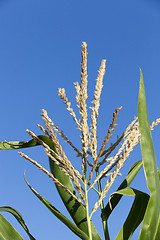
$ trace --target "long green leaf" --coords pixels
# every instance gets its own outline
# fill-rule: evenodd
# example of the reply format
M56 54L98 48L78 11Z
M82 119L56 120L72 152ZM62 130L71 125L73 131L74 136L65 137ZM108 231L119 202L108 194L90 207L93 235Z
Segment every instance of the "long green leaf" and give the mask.
M27 226L21 214L15 209L11 207L7 206L2 206L4 207L0 207L0 212L7 212L13 215L20 224L24 229L28 235L31 240L35 240L35 238L31 235Z
M63 202L71 216L78 228L79 228L88 235L88 228L86 215L86 211L83 205L81 204L76 200L71 197L70 194L66 193L66 191L60 187L56 186L59 194ZM51 172L54 176L56 178L72 192L75 193L75 190L71 181L69 177L65 175L53 161L54 160L49 159L50 168ZM24 142L8 142L10 143L4 142L0 142L0 149L6 150L9 149L17 149L38 146L39 144L37 141L32 139L32 140ZM39 135L38 137L43 141L51 148L56 152L57 152L53 144L48 137L43 135ZM95 227L91 221L92 235L93 240L101 240L101 239Z
M130 196L135 196L135 198L130 211L125 222L122 227L115 240L129 240L133 234L136 229L139 225L143 219L145 213L149 198L149 195L145 193L132 188L127 187L114 193L113 194L123 195Z
M134 163L130 169L128 174L126 178L121 184L117 190L118 191L125 188L129 186L134 179L137 174L141 168L142 166L142 161L136 161L138 162ZM122 195L118 194L114 194L111 199L110 202L112 206L112 210L110 207L109 201L107 204L102 214L102 219L106 219L107 220L112 212L119 202L122 197Z
M23 239L19 234L9 222L0 214L0 240L23 240Z
M141 136L140 144L141 144L142 159L143 163L146 180L147 185L151 195L150 198L146 211L142 225L140 233L139 240L146 240L150 239L152 240L156 239L160 239L160 236L156 236L159 224L160 208L160 184L158 175L157 171L157 167L152 138L150 129L150 125L148 116L146 100L144 84L142 72L140 69L140 86L138 100L138 113L139 129Z
M67 218L58 210L49 202L36 191L32 188L25 178L25 181L28 186L31 190L40 200L57 218L61 221L74 233L79 237L82 239L87 240L89 240L89 237L80 229Z

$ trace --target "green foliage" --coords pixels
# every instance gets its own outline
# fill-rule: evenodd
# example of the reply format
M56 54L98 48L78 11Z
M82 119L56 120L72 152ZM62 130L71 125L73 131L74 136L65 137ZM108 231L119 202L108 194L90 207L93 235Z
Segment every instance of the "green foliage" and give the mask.
M160 187L159 176L158 176L156 160L155 156L150 127L148 116L146 101L144 84L142 72L140 69L140 87L138 99L138 111L139 129L141 136L141 144L142 158L145 174L147 186L150 192L150 197L149 201L144 218L139 238L139 240L145 240L152 239L152 240L156 239L160 239L159 230L160 208Z
M13 239L19 240L23 240L23 239L19 234L7 220L0 214L0 240L15 240Z
M23 228L26 232L30 239L31 240L35 240L35 238L31 235L27 226L21 214L15 209L11 207L7 206L2 206L4 207L0 207L0 212L7 212L11 214L12 214L13 218L14 216L15 218ZM9 228L10 228L8 224L6 223L8 227Z
M121 229L116 238L116 240L125 240L130 239L136 229L139 225L143 219L145 213L149 198L149 195L145 193L132 188L126 187L127 188L118 191L113 194L120 194L128 196L135 196L135 198L130 211L124 224Z

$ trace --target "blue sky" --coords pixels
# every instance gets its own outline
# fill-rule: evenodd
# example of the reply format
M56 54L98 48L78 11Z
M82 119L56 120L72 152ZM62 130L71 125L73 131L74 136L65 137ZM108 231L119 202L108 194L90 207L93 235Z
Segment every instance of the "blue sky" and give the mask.
M0 135L0 141L17 141L31 139L25 131L27 128L40 135L37 123L43 124L40 114L43 108L47 110L49 115L60 127L73 142L79 146L80 138L76 127L57 94L57 90L60 86L65 88L69 99L76 108L74 82L80 81L81 44L84 40L88 45L88 67L89 95L88 104L93 98L93 94L97 72L102 59L107 59L106 71L102 96L98 127L99 133L99 141L102 142L112 118L112 114L116 107L123 106L118 118L117 134L121 134L137 113L137 104L139 84L139 67L143 70L149 115L151 122L160 116L159 102L158 98L160 87L160 30L159 26L160 20L160 4L158 0L138 0L130 1L124 0L74 1L48 0L22 1L0 0L0 80L1 84L0 93L1 104ZM23 173L26 169L26 176L30 184L43 196L62 212L67 215L53 184L47 177L28 162L20 157L16 151L0 151L0 161L1 171L0 175L1 197L0 206L8 205L17 209L23 216L32 234L37 240L52 239L78 239L58 220L52 215L32 193L24 182ZM111 239L115 238L125 219L132 203L133 199L124 198L119 206L114 212L110 219L109 224ZM141 159L140 146L138 145L130 156L122 170L122 177L118 177L110 193L116 190L120 183L125 177L129 169L134 162ZM25 149L24 152L48 169L48 161L41 147L33 149ZM160 160L159 143L160 139L159 134L160 128L158 125L153 133L153 138L157 160ZM147 191L142 170L135 180L132 186L141 190ZM24 239L28 239L23 230L9 214L3 214L20 233ZM92 218L102 238L103 234L98 211ZM65 143L63 147L71 161L78 161ZM138 230L132 238L138 240Z

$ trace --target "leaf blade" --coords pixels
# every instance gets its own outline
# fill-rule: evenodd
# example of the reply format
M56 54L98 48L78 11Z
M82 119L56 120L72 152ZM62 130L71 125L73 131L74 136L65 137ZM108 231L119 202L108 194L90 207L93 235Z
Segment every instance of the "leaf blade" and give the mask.
M139 225L143 219L146 209L149 199L149 195L145 193L138 190L132 188L126 187L127 188L118 191L112 194L120 194L130 196L135 196L135 198L130 211L125 222L122 227L117 236L115 240L129 240L133 234L136 229Z
M20 235L8 221L0 214L0 239L7 240L23 240L23 239Z
M158 228L160 215L160 184L158 175L157 171L157 167L152 138L150 129L150 125L148 115L146 100L144 84L143 77L141 69L140 70L140 86L138 100L138 113L139 129L141 136L140 141L142 156L143 165L145 173L146 180L147 186L149 190L151 195L150 198L146 211L142 225L139 237L139 240L147 240L148 238L153 239L155 239L156 233Z
M27 226L21 214L15 209L11 207L7 206L2 206L4 207L0 207L0 212L7 212L13 215L16 219L26 232L29 237L31 240L35 240L35 238L31 235Z

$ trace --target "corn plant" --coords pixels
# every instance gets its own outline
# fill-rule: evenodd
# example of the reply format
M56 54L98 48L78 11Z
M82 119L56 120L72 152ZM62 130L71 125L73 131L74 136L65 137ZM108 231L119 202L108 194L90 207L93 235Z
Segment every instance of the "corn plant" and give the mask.
M91 126L88 125L88 110L86 101L88 97L87 88L87 44L83 41L81 55L82 55L81 70L81 83L75 82L76 99L79 110L80 119L79 120L68 99L64 88L58 90L58 94L63 101L77 126L78 131L80 132L81 146L81 150L76 147L63 132L49 117L46 110L43 109L41 114L46 128L38 124L38 126L44 135L37 135L29 130L25 130L33 139L23 142L0 142L0 149L14 149L27 148L41 145L49 159L50 171L47 170L36 161L24 153L18 152L22 157L29 161L51 178L55 184L62 201L74 221L72 222L35 190L33 189L24 176L26 183L31 190L42 203L61 221L75 234L81 239L86 240L98 240L102 239L96 229L92 221L93 214L100 208L102 225L104 233L104 239L109 240L110 236L108 226L108 219L112 212L119 202L123 195L130 196L134 196L135 198L127 218L121 229L117 235L116 240L126 239L130 239L138 225L143 221L140 233L139 239L160 239L159 220L160 216L159 211L159 196L160 192L159 179L159 171L157 169L152 140L150 132L154 127L160 123L160 119L158 119L150 125L148 119L143 78L141 70L140 71L140 86L138 104L138 119L136 116L119 138L107 148L107 144L110 140L115 130L117 117L122 107L116 108L113 114L113 117L100 148L98 150L97 141L97 122L100 104L100 98L103 86L103 81L105 70L106 60L102 60L98 74L91 109ZM140 141L141 139L142 161L135 162L129 171L127 176L116 191L110 197L106 206L104 200L109 190L113 184L120 171L133 149ZM145 173L147 185L150 192L150 196L146 193L129 187L142 166L143 165ZM74 164L68 158L58 140L57 133L74 150L80 162L81 171L74 168ZM11 230L13 228L4 217L0 214L0 233L4 232L4 239L23 239L19 234L15 238ZM21 215L14 209L10 207L1 207L0 211L9 211L19 222L25 230L31 239L35 239L30 233ZM90 207L89 200L91 191L97 192L97 200ZM6 235L11 231L10 238ZM1 226L6 223L6 228Z

